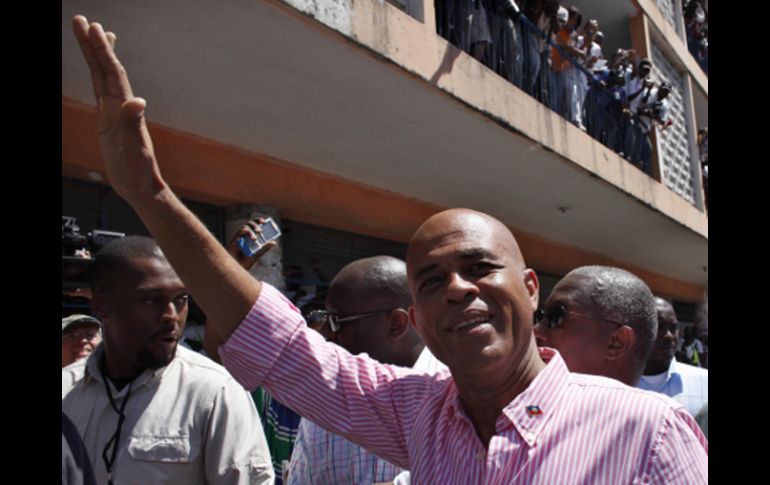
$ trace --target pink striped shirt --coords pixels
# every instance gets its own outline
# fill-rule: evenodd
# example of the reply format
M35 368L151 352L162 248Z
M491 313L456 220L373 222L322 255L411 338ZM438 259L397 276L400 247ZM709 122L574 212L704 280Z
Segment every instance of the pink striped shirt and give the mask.
M497 431L485 450L464 410L449 371L431 375L404 368L381 364L366 357L352 356L342 348L325 342L319 333L309 330L296 308L275 289L264 283L261 297L229 340L219 350L230 373L249 390L263 384L279 400L305 417L357 443L397 465L411 470L414 484L623 484L640 483L707 484L707 442L692 417L678 404L666 396L628 387L612 379L569 373L558 352L543 348L541 355L549 363L528 387L504 408L496 423Z

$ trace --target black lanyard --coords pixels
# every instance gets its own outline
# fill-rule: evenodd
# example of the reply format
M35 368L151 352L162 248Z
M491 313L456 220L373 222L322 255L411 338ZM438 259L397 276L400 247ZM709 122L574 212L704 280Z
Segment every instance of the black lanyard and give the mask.
M115 460L119 443L121 431L123 425L126 417L124 411L130 396L133 380L129 385L127 393L121 405L120 409L116 406L104 368L104 360L102 360L100 368L101 375L104 382L111 407L118 413L118 420L116 429L114 433L103 449L102 455L108 475L108 485L113 485L111 473ZM108 458L110 447L112 447L111 456Z

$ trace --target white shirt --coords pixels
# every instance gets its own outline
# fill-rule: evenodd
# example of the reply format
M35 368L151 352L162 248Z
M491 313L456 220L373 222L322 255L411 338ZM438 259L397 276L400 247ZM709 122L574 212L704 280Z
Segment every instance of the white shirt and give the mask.
M672 359L671 365L667 371L658 375L642 376L637 386L638 388L662 393L681 403L692 416L696 416L708 399L708 370L682 363Z
M654 103L658 102L658 87L654 87L649 89L645 89L640 96L641 99L637 109L650 106ZM665 98L659 101L661 103L658 120L667 120L669 108L668 98ZM639 119L644 132L649 132L652 127L652 118L645 115L640 115Z
M181 484L188 485L214 483L221 484L273 483L273 470L266 441L259 417L251 397L222 366L179 345L175 357L168 366L155 370L146 370L129 385L118 391L109 383L118 410L128 395L118 449L112 469L112 479L117 485ZM101 343L89 357L62 369L62 411L73 421L81 435L92 463L97 484L107 484L108 476L102 452L117 429L118 413L111 407L98 365L104 351Z

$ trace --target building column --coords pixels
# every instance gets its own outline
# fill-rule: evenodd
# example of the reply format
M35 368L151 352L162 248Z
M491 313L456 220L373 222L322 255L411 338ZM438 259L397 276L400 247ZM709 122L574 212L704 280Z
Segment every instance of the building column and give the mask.
M282 228L279 212L275 207L264 205L232 205L225 207L225 241L229 242L237 232L246 222L260 217L264 218L272 217L278 226ZM258 262L251 268L250 273L260 280L269 283L280 291L284 291L285 287L283 274L282 241L278 238L278 245L263 255Z
M685 72L684 77L684 87L683 98L685 106L685 121L687 128L691 164L690 168L695 206L701 211L705 211L705 206L699 148L697 142L697 133L699 128L696 121L692 82L691 74Z

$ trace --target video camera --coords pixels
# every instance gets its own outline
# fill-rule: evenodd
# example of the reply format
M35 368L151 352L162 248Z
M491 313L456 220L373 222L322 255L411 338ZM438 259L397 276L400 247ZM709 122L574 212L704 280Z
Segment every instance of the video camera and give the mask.
M90 286L90 266L93 261L92 257L104 246L111 241L125 237L125 233L101 230L94 230L85 235L81 234L75 217L62 216L62 289L69 289L86 287Z

